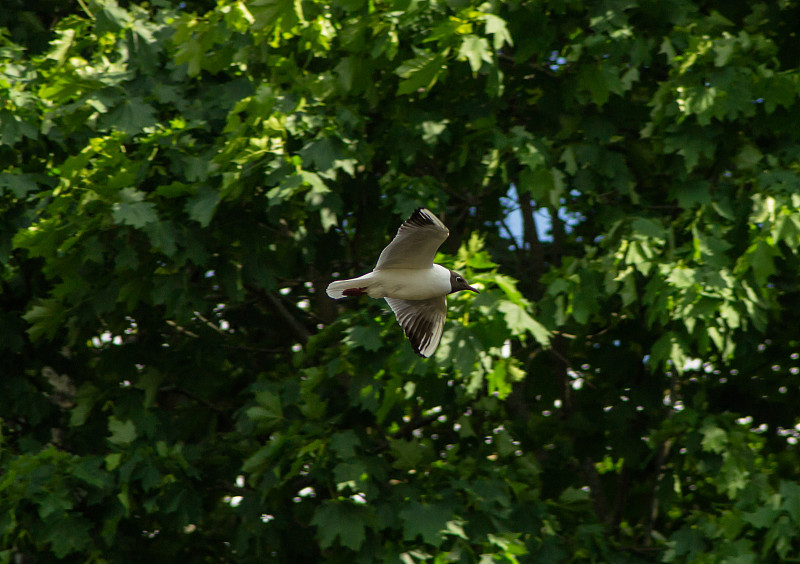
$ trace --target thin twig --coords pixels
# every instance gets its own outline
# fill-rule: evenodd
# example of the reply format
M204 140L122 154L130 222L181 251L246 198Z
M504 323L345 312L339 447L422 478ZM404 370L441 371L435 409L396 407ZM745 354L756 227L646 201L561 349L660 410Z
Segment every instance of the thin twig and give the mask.
M171 326L178 330L179 332L196 339L200 337L193 332L179 325L171 320L166 320L166 323Z
M195 316L201 321L209 327L222 335L228 336L228 333L224 331L219 327L198 312L194 312Z
M286 322L287 326L298 340L303 344L307 342L311 334L291 313L282 302L278 296L276 296L274 291L267 291L251 286L247 286L248 290L261 297L268 302L274 311Z

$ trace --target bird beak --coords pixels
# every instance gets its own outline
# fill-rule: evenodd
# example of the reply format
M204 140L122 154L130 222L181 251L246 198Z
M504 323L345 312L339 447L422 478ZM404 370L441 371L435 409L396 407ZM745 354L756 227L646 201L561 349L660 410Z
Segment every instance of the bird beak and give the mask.
M468 286L464 289L477 293L475 294L480 294L479 290L472 286Z

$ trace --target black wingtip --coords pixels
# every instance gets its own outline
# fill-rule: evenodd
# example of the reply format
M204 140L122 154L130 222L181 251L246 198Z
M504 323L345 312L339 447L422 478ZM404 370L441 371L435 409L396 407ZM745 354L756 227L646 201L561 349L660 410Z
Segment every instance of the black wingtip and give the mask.
M423 208L417 208L410 217L405 223L420 226L432 225L436 225L433 219L428 215L429 212Z
M423 319L421 319L417 325L416 323L413 327L405 328L404 326L404 331L415 353L422 358L429 358L420 351L429 346L433 328L432 323Z

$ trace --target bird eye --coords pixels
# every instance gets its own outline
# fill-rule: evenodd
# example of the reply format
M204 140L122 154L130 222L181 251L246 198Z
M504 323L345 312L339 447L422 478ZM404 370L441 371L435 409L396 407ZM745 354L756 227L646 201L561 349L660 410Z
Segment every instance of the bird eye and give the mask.
M462 282L464 281L462 277L459 276L456 278L457 282Z

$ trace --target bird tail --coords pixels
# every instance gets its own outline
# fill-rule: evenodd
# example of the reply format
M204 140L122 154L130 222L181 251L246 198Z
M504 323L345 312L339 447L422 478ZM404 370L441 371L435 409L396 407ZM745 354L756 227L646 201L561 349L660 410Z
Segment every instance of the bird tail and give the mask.
M329 297L335 299L339 299L350 296L356 296L366 294L372 278L372 272L357 278L331 282L328 286L326 291Z

